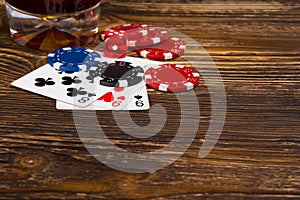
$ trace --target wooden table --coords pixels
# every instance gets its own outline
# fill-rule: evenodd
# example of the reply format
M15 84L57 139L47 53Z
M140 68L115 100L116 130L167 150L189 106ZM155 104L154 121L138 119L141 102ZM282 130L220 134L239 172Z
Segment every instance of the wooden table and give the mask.
M195 1L167 1L171 3L137 3L133 1L112 0L103 4L102 28L125 23L145 23L153 26L164 27L184 33L201 44L213 59L222 76L227 96L227 115L222 133L215 147L205 158L199 159L198 154L200 147L203 143L210 121L211 99L206 83L203 79L196 91L201 112L198 133L189 149L176 161L168 167L147 173L126 173L106 166L94 158L86 149L78 136L71 111L56 111L54 100L12 87L10 83L33 70L46 63L46 53L28 49L18 46L10 39L4 5L0 5L0 120L0 175L0 199L189 199L300 199L300 57L300 5L298 0L281 1L277 0L259 1L250 0L206 1L199 3ZM164 128L157 136L147 139L137 139L124 134L116 125L111 112L103 111L96 112L101 124L110 139L120 147L133 151L146 151L158 149L168 144L176 134L178 128L180 109L173 95L148 89L152 105L160 104L164 106L168 114L167 122ZM142 126L150 123L149 112L131 112L133 120ZM201 62L194 66L201 71ZM190 56L198 56L199 52L195 51ZM175 62L182 63L180 58Z

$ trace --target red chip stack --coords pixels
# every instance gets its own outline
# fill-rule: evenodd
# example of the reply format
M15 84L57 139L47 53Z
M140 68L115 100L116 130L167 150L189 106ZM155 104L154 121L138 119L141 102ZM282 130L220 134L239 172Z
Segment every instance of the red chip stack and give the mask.
M105 49L106 55L109 57L113 57L118 58L121 56L120 49L122 49L122 54L124 49L124 42L121 42L117 39L109 40L109 38L114 37L120 37L124 39L127 43L127 49L134 50L142 57L147 58L153 60L167 60L174 59L184 54L186 49L186 45L184 41L178 38L172 37L169 36L166 30L151 28L147 25L139 24L126 24L124 25L116 26L101 32L101 39L106 43L105 48L110 47L109 49ZM112 43L115 42L115 44Z

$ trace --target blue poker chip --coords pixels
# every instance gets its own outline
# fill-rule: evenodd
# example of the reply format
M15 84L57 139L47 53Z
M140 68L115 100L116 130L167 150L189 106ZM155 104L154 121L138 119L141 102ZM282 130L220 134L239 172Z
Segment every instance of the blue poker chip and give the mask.
M66 47L68 48L64 48L58 49L48 54L48 63L54 68L59 71L77 72L82 71L89 71L89 70L92 66L96 65L100 62L101 58L101 56L97 52L90 49L82 48L76 48Z

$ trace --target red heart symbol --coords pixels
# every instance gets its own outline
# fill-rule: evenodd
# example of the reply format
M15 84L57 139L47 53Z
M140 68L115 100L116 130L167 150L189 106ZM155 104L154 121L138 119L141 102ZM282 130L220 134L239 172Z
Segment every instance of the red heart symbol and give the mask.
M114 97L112 92L109 92L107 93L98 99L99 101L103 101L102 100L106 102L113 102L114 101Z
M124 101L126 99L125 96L121 96L116 99Z

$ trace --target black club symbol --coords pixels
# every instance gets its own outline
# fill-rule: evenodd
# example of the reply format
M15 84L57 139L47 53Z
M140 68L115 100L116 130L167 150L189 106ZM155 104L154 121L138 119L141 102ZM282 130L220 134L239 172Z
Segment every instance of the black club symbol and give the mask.
M87 93L87 91L84 91L84 88L77 89L75 88L70 88L66 90L68 91L67 95L71 97L75 97L79 95L82 96L82 95L86 95Z
M46 79L42 78L36 78L35 81L36 81L35 86L42 87L47 86L45 85L52 86L50 85L55 85L55 82L51 80L53 79L51 78Z
M63 80L62 84L65 85L72 85L73 83L78 84L82 82L81 79L80 81L76 75L74 78L70 77L63 77L62 80Z

